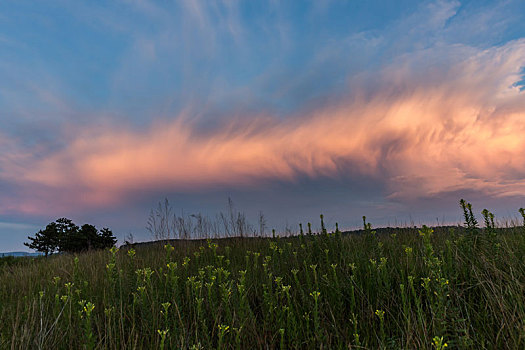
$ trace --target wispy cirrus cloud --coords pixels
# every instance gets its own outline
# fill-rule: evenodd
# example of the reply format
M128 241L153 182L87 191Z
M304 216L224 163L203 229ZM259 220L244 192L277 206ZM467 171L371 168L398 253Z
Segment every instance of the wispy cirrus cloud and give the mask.
M516 40L502 46L480 49L460 45L438 46L403 55L377 73L361 74L350 80L347 94L328 105L324 104L283 119L263 114L229 118L220 126L205 128L189 111L174 118L154 122L145 130L110 123L96 127L62 130L68 134L74 134L63 148L37 157L27 148L10 145L9 157L0 157L0 180L30 190L10 203L10 208L25 211L56 210L50 206L43 207L39 204L53 193L65 193L59 205L72 205L65 197L76 198L75 204L82 208L120 203L136 190L163 190L187 191L225 185L253 187L270 180L293 181L299 177L344 177L347 169L385 183L387 197L403 200L468 189L494 196L515 196L525 194L525 102L524 93L514 84L522 79L522 68L525 63L525 40ZM361 88L374 81L374 89ZM5 208L5 197L1 202Z

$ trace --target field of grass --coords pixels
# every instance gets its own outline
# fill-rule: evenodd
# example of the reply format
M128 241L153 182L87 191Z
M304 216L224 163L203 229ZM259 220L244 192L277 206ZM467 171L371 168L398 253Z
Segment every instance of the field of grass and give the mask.
M209 349L324 348L439 349L450 348L473 349L525 349L525 228L475 230L455 229L402 229L377 234L367 225L361 234L343 234L338 231L279 238L235 238L208 240L178 241L79 254L30 259L0 267L0 349L154 349Z

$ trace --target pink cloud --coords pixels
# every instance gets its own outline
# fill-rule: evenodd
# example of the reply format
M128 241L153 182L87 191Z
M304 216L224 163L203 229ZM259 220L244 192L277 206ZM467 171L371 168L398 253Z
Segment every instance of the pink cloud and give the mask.
M391 198L415 198L468 188L495 196L525 195L525 94L514 85L525 62L525 39L483 51L458 46L427 50L404 57L379 73L362 75L350 81L352 94L344 101L312 110L303 115L285 120L248 116L243 121L233 120L210 132L201 131L197 122L190 121L190 115L182 115L173 120L156 121L145 131L119 125L109 125L78 130L67 147L41 158L32 157L29 149L10 147L8 154L0 157L0 180L31 190L35 197L27 193L9 205L21 211L30 212L47 209L38 206L57 193L62 193L57 205L101 206L120 203L130 192L149 189L186 190L224 185L255 186L261 182L275 179L292 181L299 176L341 176L341 165L350 166L358 173L385 181ZM366 94L360 84L371 79L382 84Z

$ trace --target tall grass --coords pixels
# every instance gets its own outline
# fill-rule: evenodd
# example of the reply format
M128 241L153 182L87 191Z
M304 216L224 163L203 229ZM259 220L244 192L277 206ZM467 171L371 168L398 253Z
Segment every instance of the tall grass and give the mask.
M282 238L239 238L175 241L165 245L161 244L34 259L29 262L0 268L0 348L152 349L189 348L193 349L320 348L442 349L446 347L466 349L494 348L525 348L525 233L522 227L504 230L495 228L476 230L472 227L462 230L402 229L382 234L375 233L365 219L362 234L345 235L338 230L329 233L322 222L322 232Z

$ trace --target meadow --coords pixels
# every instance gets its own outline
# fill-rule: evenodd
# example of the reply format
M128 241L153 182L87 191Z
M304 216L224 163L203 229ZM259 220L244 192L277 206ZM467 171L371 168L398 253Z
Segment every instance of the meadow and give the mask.
M0 267L0 349L276 349L446 349L525 349L525 225L498 229L487 211L485 229L470 221L467 210L465 227L405 228L376 231L364 220L364 230L351 234L326 229L323 222L319 232L304 232L294 237L235 237L220 239L174 240L146 245L130 245L109 250L27 259L12 259Z

